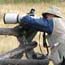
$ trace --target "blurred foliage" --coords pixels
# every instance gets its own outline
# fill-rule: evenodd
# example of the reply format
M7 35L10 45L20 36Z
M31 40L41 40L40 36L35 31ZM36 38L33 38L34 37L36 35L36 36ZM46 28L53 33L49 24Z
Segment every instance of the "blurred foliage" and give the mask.
M49 3L57 3L61 1L65 1L63 0L0 0L0 3L19 3L24 2L28 3L26 2L31 3L38 3L42 2Z

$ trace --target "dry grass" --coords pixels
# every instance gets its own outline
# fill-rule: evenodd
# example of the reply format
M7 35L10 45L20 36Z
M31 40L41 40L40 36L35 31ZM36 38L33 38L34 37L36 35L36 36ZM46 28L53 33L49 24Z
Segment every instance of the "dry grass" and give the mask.
M15 12L18 13L22 15L24 13L24 14L26 13L29 12L30 9L32 8L35 8L36 9L36 15L39 15L39 17L43 11L45 11L50 6L52 6L52 4L47 4L47 3L45 4L45 3L41 3L39 4L39 3L38 4L32 4L32 3L31 4L27 4L27 3L20 3L20 4L3 4L3 5L0 5L0 27L2 28L2 27L14 27L14 25L4 25L3 22L2 18L4 13L7 13L7 12ZM14 37L13 36L2 36L2 35L0 36L0 53L3 53L9 50L16 48L18 46L19 43L18 42L17 39ZM64 17L65 16L64 14L65 14L65 4L64 3L61 3L61 5L60 4L54 4L60 8L62 12ZM38 35L35 37L35 40L37 40L38 42L40 41L38 41L39 40ZM41 44L42 49L45 52L45 49L42 47L42 44ZM39 51L39 47L35 49L38 50L37 52ZM61 6L61 5L63 5ZM42 40L41 41L42 42Z
M31 8L35 8L36 9L36 15L38 15L41 16L41 13L46 10L49 6L52 6L52 4L47 4L47 3L40 3L40 4L39 3L38 4L34 4L32 3L30 4L30 3L28 4L27 3L20 3L20 4L3 4L3 5L0 5L0 27L13 27L14 25L5 25L3 24L3 15L4 15L4 13L7 13L7 12L15 12L18 13L22 15L22 14L24 14L30 11L29 11ZM16 42L16 40L15 40L16 38L13 39L12 37L8 37L8 36L0 36L0 40L2 40L0 41L0 52L4 51L5 49L4 49L6 47L6 48L8 47L11 48L11 47L14 47L17 46L17 44L18 42ZM60 4L54 4L60 8L61 8L61 11L62 11L63 15L65 14L65 4L64 3L61 3L61 5ZM37 37L35 38L37 40L39 39ZM3 49L2 47L4 47ZM11 46L11 47L8 46ZM63 5L61 6L61 5ZM10 43L12 43L10 44ZM13 44L13 43L15 43ZM2 49L1 48L2 48Z
M9 24L5 25L3 23L3 18L2 20L4 13L11 12L15 12L21 14L21 15L26 13L30 11L29 10L32 8L35 8L36 10L36 14L38 15L42 14L40 13L45 10L46 8L47 10L48 4L45 5L44 3L38 4L32 4L22 3L20 4L6 4L0 5L0 25L1 29L3 27L13 27L15 25L7 25ZM11 36L0 36L0 41L1 39L0 44L0 53L2 53L11 49L12 47L12 49L18 46L18 42L16 38ZM38 39L36 36L36 41ZM46 6L46 7L45 8L45 6Z

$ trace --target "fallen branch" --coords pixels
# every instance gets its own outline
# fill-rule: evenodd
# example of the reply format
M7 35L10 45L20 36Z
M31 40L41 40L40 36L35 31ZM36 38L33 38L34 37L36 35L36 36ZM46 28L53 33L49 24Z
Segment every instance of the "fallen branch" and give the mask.
M15 29L13 28L0 28L0 35L15 35L13 36L17 35L17 33Z
M48 59L41 60L29 59L25 60L17 59L0 59L0 64L13 64L18 65L16 64L21 65L48 65L49 61Z
M22 47L23 48L20 47L8 52L4 54L0 55L0 59L11 58L21 53L22 55L25 51L26 52L36 47L36 45L34 44L29 44L28 46L28 44Z

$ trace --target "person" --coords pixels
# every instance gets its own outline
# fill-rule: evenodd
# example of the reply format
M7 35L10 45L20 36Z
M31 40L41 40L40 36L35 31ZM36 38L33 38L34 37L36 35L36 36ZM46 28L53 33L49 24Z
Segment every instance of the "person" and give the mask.
M40 18L35 18L28 16L23 16L25 17L21 18L21 21L20 19L21 23L25 23L27 27L31 28L32 29L36 29L34 30L48 33L47 37L49 45L50 45L51 49L51 54L49 58L53 60L55 65L56 65L62 62L63 61L63 57L65 57L65 47L64 49L65 45L65 42L64 44L65 41L64 42L65 39L65 23L62 19L61 12L60 14L59 8L55 7L51 7L48 9L49 10L45 12L41 15L44 17Z
M51 53L50 58L53 60L54 64L55 65L59 65L60 63L63 64L61 62L63 61L63 57L65 57L64 53L65 55L64 47L65 45L63 41L64 40L63 37L64 39L65 29L65 23L62 19L62 16L58 8L57 7L53 7L51 8L47 11L42 14L42 16L48 19L48 20L53 19L54 26L52 34L47 36L47 39L51 48ZM52 14L54 14L54 18L53 15ZM63 39L63 40L62 41L62 39Z

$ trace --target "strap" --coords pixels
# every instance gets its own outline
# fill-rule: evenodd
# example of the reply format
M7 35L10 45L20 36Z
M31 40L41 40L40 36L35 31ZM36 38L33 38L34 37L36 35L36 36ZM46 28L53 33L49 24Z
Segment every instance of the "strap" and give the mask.
M43 53L43 52L41 48L40 41L41 31L39 34L39 48L42 55Z
M47 50L47 56L49 54L49 50L47 45L46 38L45 31L43 34L43 45Z

